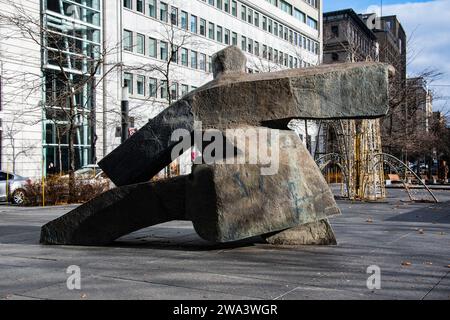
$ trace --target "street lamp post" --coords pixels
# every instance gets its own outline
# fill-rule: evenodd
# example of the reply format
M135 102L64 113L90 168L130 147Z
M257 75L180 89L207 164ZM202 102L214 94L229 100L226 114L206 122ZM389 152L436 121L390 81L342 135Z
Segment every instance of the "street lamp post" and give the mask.
M124 143L127 138L128 138L129 132L129 110L128 91L128 87L125 85L122 89L121 111L121 143Z

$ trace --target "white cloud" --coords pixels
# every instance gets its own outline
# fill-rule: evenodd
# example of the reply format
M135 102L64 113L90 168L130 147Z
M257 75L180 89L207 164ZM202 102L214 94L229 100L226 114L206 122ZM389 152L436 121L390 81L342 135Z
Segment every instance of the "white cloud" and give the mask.
M450 0L436 0L434 1L395 4L383 6L383 15L396 15L407 33L410 58L413 54L415 58L411 61L407 71L409 75L417 74L425 69L430 68L436 69L445 74L434 84L450 84ZM434 102L434 109L439 110L443 108L450 112L450 100L439 100ZM450 87L432 87L438 96L446 96L450 97ZM380 13L380 6L369 6L366 12L375 12Z

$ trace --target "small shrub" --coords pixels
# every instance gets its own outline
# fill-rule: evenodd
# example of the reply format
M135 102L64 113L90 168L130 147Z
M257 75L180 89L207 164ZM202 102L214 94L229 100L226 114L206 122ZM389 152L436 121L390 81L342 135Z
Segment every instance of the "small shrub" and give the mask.
M44 186L41 180L37 180L27 184L26 187L27 200L25 205L34 206L41 206L45 201L45 205L54 205L67 204L69 196L69 180L67 176L53 175L44 180ZM88 201L109 189L109 181L104 179L100 180L96 180L92 179L88 180L84 179L76 179L75 182L74 203L82 203ZM44 191L44 197L43 194L43 189Z

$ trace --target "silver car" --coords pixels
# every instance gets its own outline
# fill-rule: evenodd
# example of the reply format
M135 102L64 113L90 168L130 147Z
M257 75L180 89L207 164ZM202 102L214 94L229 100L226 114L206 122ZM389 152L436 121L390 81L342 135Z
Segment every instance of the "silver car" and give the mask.
M15 204L20 205L24 203L26 199L26 185L32 181L29 178L20 176L16 174L8 173L4 171L0 171L0 201L4 202L5 201L9 201Z

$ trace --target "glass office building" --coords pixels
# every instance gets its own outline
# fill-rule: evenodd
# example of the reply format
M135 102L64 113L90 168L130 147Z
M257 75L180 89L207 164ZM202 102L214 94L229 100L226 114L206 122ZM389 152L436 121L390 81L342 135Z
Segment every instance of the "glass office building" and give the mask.
M74 144L75 148L75 164L76 168L95 162L95 129L96 85L98 76L102 72L100 63L101 49L101 0L42 0L43 45L42 60L44 81L43 108L44 127L43 142L43 153L45 169L53 162L59 172L60 166L64 172L69 169L69 149L68 132L70 122L75 126Z

